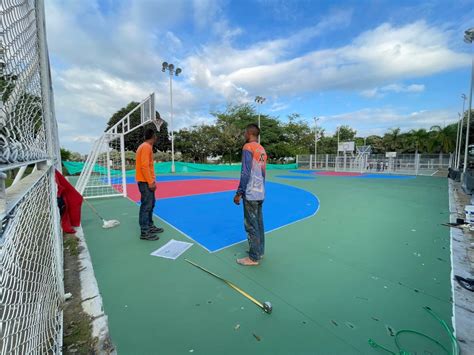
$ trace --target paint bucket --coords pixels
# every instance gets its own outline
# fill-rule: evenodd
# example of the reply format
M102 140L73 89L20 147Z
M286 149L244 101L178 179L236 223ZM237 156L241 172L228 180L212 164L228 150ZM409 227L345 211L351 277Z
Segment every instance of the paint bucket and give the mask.
M470 224L474 224L474 205L466 205L465 207L465 211L466 223Z

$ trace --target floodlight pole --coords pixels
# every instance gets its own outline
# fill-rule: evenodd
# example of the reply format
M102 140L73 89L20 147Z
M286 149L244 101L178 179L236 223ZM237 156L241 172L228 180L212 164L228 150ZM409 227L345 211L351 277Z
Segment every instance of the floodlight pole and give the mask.
M317 169L317 147L318 135L318 131L317 122L318 122L320 118L314 117L313 117L315 124L315 153L314 168Z
M174 116L173 111L173 106L172 83L172 79L174 75L178 76L182 72L182 68L176 68L172 63L162 62L162 72L169 71L169 77L170 99L170 119L171 139L172 159L171 172L175 174L175 163L174 140L174 131L173 120Z
M261 138L260 140L261 134L261 125L260 112L260 108L259 106L263 104L265 101L267 99L261 96L256 96L255 99L256 104L257 102L258 121L258 126L260 130L260 134L258 138L258 142L260 145Z
M469 97L469 102L467 120L466 137L464 157L464 162L463 173L466 173L467 168L469 137L470 123L472 107L473 84L474 78L474 55L472 59L471 77ZM474 40L474 27L465 31L465 42L471 44Z
M455 166L456 170L459 170L459 168L461 157L462 136L464 119L465 105L466 100L467 98L465 94L462 94L461 97L463 99L462 112L460 116L460 118L458 122L458 131L456 144L455 161Z

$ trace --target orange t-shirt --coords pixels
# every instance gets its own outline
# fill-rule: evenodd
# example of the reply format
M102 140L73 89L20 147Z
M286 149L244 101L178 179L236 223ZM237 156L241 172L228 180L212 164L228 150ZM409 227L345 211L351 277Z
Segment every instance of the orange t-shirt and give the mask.
M146 182L150 184L155 182L156 177L155 177L153 157L153 152L152 145L146 142L141 144L137 150L136 155L136 182Z

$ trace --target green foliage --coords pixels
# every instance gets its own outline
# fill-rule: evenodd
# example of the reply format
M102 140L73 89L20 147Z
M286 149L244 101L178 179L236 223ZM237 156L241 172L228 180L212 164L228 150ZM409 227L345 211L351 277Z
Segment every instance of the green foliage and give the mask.
M125 136L125 150L130 151L136 151L140 144L143 143L144 138L144 133L147 128L153 128L156 132L156 126L152 123L151 123L133 131ZM158 134L158 141L154 148L155 150L166 151L171 150L171 143L169 138L167 121L165 121L162 125ZM106 129L107 130L118 122L138 105L139 103L133 101L118 111L109 119ZM137 110L131 114L130 119L131 127L138 126L141 121L140 110ZM160 119L160 114L156 111L156 117ZM119 126L119 132L122 130Z
M64 148L60 148L60 153L62 162L63 161L69 161L71 157L72 153L72 152Z
M175 159L202 163L206 163L208 158L220 158L221 162L231 163L241 161L241 150L244 143L243 135L245 127L249 124L258 122L258 115L254 106L249 104L230 105L225 111L211 112L215 119L215 124L208 124L182 129L175 133ZM399 153L448 153L454 150L457 128L457 124L452 124L445 127L434 126L429 131L425 129L416 129L403 133L400 128L393 128L387 131L383 136L373 135L366 137L359 137L356 130L346 125L341 126L332 136L327 136L324 130L319 127L318 154L335 154L337 150L338 132L340 142L349 141L355 141L357 146L371 145L373 153L384 153L388 151L395 151ZM314 128L298 114L290 114L285 121L262 113L260 117L262 131L261 142L268 154L270 162L282 162L299 154L314 154L315 135ZM156 160L166 161L171 159L170 150L171 146L168 136L166 122L159 133L160 138L156 148ZM143 128L126 136L126 149L131 155L126 157L132 162L135 158L131 156L142 141ZM132 102L113 115L109 122L109 128L138 104ZM137 112L131 115L132 120L139 120L141 115ZM470 139L474 141L474 130Z

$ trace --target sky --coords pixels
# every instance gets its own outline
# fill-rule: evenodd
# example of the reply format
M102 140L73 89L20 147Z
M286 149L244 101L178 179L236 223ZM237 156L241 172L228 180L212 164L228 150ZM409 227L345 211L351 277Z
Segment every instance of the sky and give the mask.
M169 77L160 70L164 60L182 68L182 74L173 81L174 129L214 122L210 112L225 110L228 104L253 103L256 95L265 97L266 101L260 108L262 112L276 117L285 122L289 114L298 113L313 126L313 117L320 117L318 125L331 135L342 123L357 129L358 136L382 134L388 129L399 127L404 131L448 124L456 121L463 104L461 93L468 95L474 46L463 43L463 32L474 25L474 0L440 1L374 1L253 0L228 1L198 0L46 0L46 23L56 109L61 145L70 150L86 153L91 149L92 143L104 130L110 116L131 101L141 101L153 91L156 95L156 108L165 120L169 120Z

